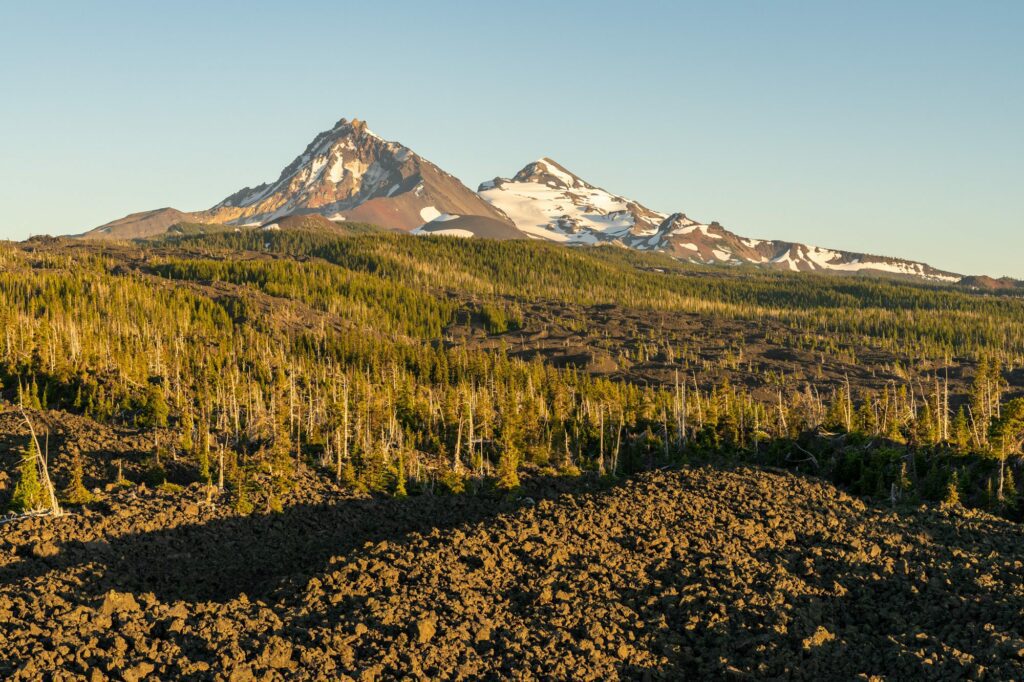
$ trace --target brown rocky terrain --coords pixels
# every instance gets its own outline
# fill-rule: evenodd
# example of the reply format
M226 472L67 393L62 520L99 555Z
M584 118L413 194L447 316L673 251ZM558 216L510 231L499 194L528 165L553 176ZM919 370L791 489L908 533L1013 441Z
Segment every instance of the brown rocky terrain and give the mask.
M445 329L450 344L495 350L504 349L510 356L528 360L538 358L555 367L576 367L591 374L639 384L671 386L675 380L698 381L704 389L725 381L752 389L760 398L773 398L777 389L764 378L784 375L798 386L808 382L838 386L848 381L856 390L881 390L888 384L908 381L904 368L915 364L910 355L837 338L797 338L786 325L775 321L706 316L699 313L667 313L607 304L589 305L542 300L521 303L523 327L500 334L489 334L465 310ZM918 368L948 382L951 399L955 405L966 400L977 366L970 357L952 357L949 363ZM680 377L669 347L690 353L689 361L705 367L697 376ZM1004 374L1007 390L1014 396L1024 395L1024 370L1017 369Z
M474 494L383 499L313 485L292 496L281 513L238 516L197 484L181 492L111 485L97 505L56 518L24 518L6 523L0 536L0 677L15 680L42 679L650 679L714 678L877 679L1020 679L1024 672L1024 533L1021 526L980 513L920 508L896 512L869 506L825 484L791 474L743 467L688 467L602 484L592 479L531 479L517 497Z

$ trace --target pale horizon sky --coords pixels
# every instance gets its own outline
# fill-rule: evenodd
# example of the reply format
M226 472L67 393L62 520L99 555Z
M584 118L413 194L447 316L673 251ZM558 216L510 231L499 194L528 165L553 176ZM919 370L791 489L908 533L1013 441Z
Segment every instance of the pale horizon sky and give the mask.
M274 179L314 136L342 117L363 119L381 136L402 142L473 187L485 179L512 174L539 156L549 156L592 183L664 212L681 211L702 222L718 221L741 236L796 241L838 249L909 258L955 272L1024 278L1024 8L1022 2L648 2L390 3L310 2L73 2L69 0L7 6L0 10L0 128L4 137L0 159L0 239L81 232L132 212L168 206L188 211L206 208L242 187Z

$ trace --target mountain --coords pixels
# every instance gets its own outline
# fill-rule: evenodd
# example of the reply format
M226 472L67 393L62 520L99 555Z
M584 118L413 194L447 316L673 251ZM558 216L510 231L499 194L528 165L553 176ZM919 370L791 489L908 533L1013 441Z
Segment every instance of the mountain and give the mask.
M497 178L480 186L479 193L487 202L509 216L519 229L531 236L565 243L592 244L610 240L652 235L667 216L587 183L550 159L543 158L526 166L511 179Z
M750 264L793 271L831 271L853 273L905 276L941 282L959 282L962 276L936 269L926 264L909 260L836 250L779 240L764 240L744 238L729 231L716 222L704 225L677 213L666 219L653 236L645 240L633 240L626 245L639 249L661 251L690 262L710 264Z
M333 128L320 134L281 173L276 181L242 189L232 194L208 210L191 213L168 209L130 216L96 228L82 236L92 239L126 239L156 236L180 221L236 225L265 225L290 215L317 214L334 221L365 222L386 228L410 231L438 219L438 225L425 227L426 231L493 238L524 238L508 218L451 175L399 143L385 140L370 131L363 121L341 119Z
M187 213L171 208L133 214L99 227L81 236L88 239L132 239L159 236L181 223L240 226L297 225L280 221L289 216L317 215L323 219L316 224L330 232L338 221L368 223L385 228L424 234L501 239L536 238L572 245L612 244L637 250L662 252L685 261L706 264L750 265L795 271L828 271L910 277L939 282L959 282L963 277L914 261L831 249L780 240L749 239L733 233L716 222L702 223L679 212L665 214L587 182L547 156L527 165L511 178L497 178L481 184L476 194L451 175L399 143L385 140L370 131L364 121L342 119L331 129L321 133L280 174L276 181L241 189L205 211ZM972 279L971 286L985 289L1006 288L1005 283Z
M193 214L185 213L173 208L162 208L154 210L131 214L120 219L102 225L79 236L89 240L106 239L125 240L142 239L166 233L173 225L194 220Z
M319 134L295 160L285 168L275 182L239 190L199 216L206 222L237 224L263 224L284 216L299 213L317 213L330 219L372 223L388 228L412 230L443 215L456 216L471 215L480 216L514 229L506 217L481 199L454 177L397 142L386 141L370 131L363 121L342 119L330 130Z
M519 229L532 237L570 244L613 244L645 251L659 251L690 262L708 264L748 264L795 271L827 271L904 276L942 282L958 282L962 277L915 261L835 250L778 240L760 240L740 237L715 222L703 224L680 213L664 214L590 184L549 158L545 157L527 165L510 179L499 177L480 185L479 194L490 204L508 216Z

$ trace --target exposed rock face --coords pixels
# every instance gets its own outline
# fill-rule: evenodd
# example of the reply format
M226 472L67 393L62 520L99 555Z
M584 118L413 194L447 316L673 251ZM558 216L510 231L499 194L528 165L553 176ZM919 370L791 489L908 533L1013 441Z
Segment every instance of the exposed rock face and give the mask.
M386 228L412 230L445 214L453 216L482 216L514 229L506 217L481 199L458 180L397 142L386 141L371 132L363 121L342 119L330 130L319 134L300 156L284 169L276 182L240 190L199 216L206 222L237 224L263 224L284 216L299 213L317 213L333 220L370 222Z
M976 290L988 290L993 291L1008 290L1024 288L1024 284L1020 280L1016 280L1008 277L994 278L982 275L965 277L959 282L963 285Z
M180 222L261 226L277 222L288 216L317 215L331 221L366 222L388 229L412 230L439 220L426 231L459 236L482 236L492 238L525 238L501 211L493 207L454 177L400 143L384 140L369 130L363 121L342 119L331 129L319 134L295 160L284 169L276 181L237 191L208 210L188 213L169 208L131 215L91 230L81 236L91 239L132 239L159 236Z

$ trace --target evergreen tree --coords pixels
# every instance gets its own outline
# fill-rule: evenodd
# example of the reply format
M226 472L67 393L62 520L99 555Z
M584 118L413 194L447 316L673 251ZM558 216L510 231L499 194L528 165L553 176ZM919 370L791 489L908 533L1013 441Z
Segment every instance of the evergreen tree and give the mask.
M87 504L93 501L94 497L85 486L83 480L84 476L82 460L80 453L76 450L72 457L71 477L67 487L63 490L63 497L65 501L70 504L77 505Z
M517 489L520 484L518 473L518 452L512 447L504 447L499 456L497 488L508 491Z
M169 409L164 398L162 387L156 383L150 383L147 389L145 399L140 416L141 425L148 427L166 427L168 423Z
M961 453L965 453L970 449L971 435L968 419L963 406L961 406L953 420L951 437L954 444Z
M237 513L241 515L248 515L253 512L254 506L250 498L250 494L245 474L240 467L238 468L235 483L235 501L234 508Z
M182 411L180 420L178 446L184 453L192 454L194 446L194 421L192 415L191 409L187 408Z
M394 496L400 498L407 497L406 481L405 460L404 454L400 454L398 458L397 468L395 474L395 479Z
M18 477L10 504L13 510L19 512L26 512L40 510L46 508L48 504L45 491L39 477L39 454L38 449L33 441L24 451L18 470Z
M960 488L959 473L954 470L947 484L945 495L942 502L943 506L949 508L954 508L960 506Z
M210 443L210 435L208 427L204 425L201 430L201 434L196 455L199 478L202 483L209 485L212 481Z

